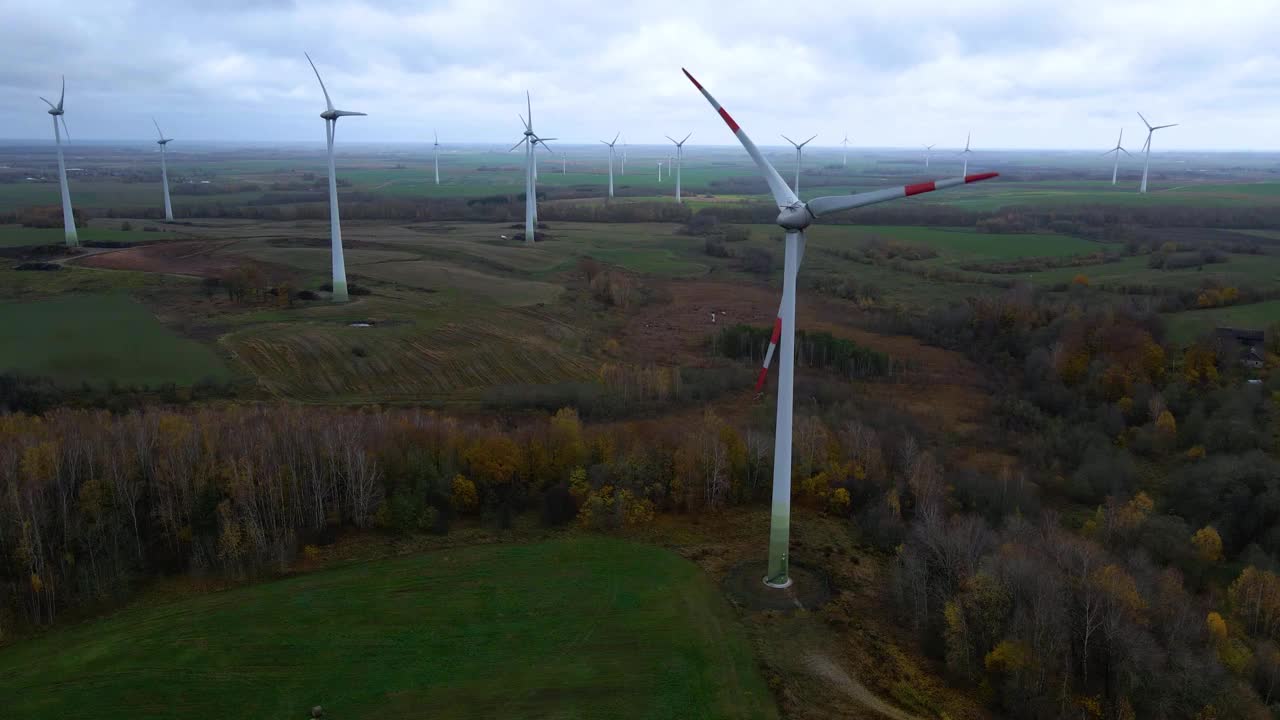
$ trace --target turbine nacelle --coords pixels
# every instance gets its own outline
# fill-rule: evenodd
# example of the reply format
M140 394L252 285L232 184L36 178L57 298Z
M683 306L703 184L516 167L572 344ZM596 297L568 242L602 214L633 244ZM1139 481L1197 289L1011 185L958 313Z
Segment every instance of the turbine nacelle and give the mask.
M323 119L336 121L339 117L348 116L367 116L367 113L361 112L340 110L334 109L329 109L319 114Z
M794 231L803 230L809 226L815 218L806 203L798 203L782 207L776 220L777 224L785 230Z

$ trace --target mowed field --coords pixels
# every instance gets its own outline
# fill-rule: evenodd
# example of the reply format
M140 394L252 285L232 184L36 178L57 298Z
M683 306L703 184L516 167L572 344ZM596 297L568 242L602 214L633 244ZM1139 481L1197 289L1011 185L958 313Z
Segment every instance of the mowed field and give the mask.
M180 716L223 720L307 717L314 704L323 706L327 717L347 719L437 718L443 720L503 718L614 719L667 718L767 719L778 717L740 626L716 587L697 566L663 549L602 538L573 538L520 546L485 546L435 551L396 559L361 563L116 614L108 618L62 629L0 650L0 696L6 716L34 720L92 717L96 720L144 720Z
M125 385L157 386L168 383L187 386L206 379L222 382L231 379L232 372L208 346L176 335L160 324L147 308L123 293L102 294L71 294L28 302L2 302L0 308L0 372L16 372L45 376L67 384L116 382Z
M1260 329L1266 330L1280 324L1280 299L1260 303L1178 313L1165 316L1170 337L1179 342L1190 343L1221 326Z
M98 222L77 228L77 236L80 243L105 241L117 243L138 243L169 239L176 236L174 232L165 230L162 225L154 225L156 231L143 231L139 224L132 230L120 230L118 221L113 228L102 220ZM65 234L63 228L31 228L14 225L0 225L0 248L65 244Z

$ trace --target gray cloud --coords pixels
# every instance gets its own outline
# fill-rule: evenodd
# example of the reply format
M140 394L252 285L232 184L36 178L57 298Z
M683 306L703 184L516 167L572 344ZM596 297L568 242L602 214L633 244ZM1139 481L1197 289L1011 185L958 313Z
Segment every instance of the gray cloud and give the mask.
M501 143L517 137L524 90L533 92L538 129L572 141L590 141L621 130L631 143L660 142L663 134L693 132L699 144L730 144L732 138L678 70L689 66L760 142L773 143L778 133L820 133L818 144L835 144L847 130L853 143L869 146L957 145L972 128L976 147L1105 148L1121 125L1136 139L1141 127L1134 110L1181 126L1160 138L1159 148L1280 148L1273 129L1280 106L1280 4L1272 0L1135 0L1080 0L1055 6L1029 0L915 0L910 3L861 3L821 0L798 6L752 0L729 3L661 0L624 4L582 0L548 0L533 6L498 0L319 2L91 0L0 0L0 138L45 138L49 130L38 96L57 92L60 72L68 75L68 121L78 139L146 139L152 114L178 139L322 141L322 98L302 54L312 52L338 105L371 113L341 125L340 138L353 141L423 141L438 127L442 140Z

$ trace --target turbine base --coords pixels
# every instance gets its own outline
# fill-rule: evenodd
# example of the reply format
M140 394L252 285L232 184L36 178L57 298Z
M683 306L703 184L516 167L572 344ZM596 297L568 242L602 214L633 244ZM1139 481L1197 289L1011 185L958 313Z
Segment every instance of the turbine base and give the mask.
M793 583L792 578L788 577L781 583L772 582L769 577L763 577L763 584L771 588L778 589L785 589L791 587Z

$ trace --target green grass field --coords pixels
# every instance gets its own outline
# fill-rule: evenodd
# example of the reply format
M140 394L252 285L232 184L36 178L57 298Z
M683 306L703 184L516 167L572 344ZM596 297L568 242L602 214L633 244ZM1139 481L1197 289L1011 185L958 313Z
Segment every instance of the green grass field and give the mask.
M1175 342L1190 343L1219 326L1266 330L1280 322L1280 299L1259 303L1185 312L1165 316L1169 335Z
M342 719L635 718L776 718L776 710L758 672L745 636L717 589L696 565L662 549L602 538L573 538L530 545L468 547L351 565L156 606L127 610L105 619L73 626L0 650L0 697L7 717L37 720L79 717L109 720L185 717L223 720L308 717L311 706L323 705L327 717Z
M116 382L123 385L155 386L167 383L190 385L207 378L225 382L231 378L231 372L210 348L197 342L179 337L161 325L144 306L124 294L73 294L29 302L0 302L0 314L5 320L0 326L0 371L15 371L48 377L65 384Z
M65 243L64 229L58 228L30 228L13 225L0 225L0 248L45 245L61 245ZM161 231L148 232L142 231L140 223L135 223L135 229L129 231L103 227L77 227L77 237L81 243L99 241L138 243L174 238L174 233Z

